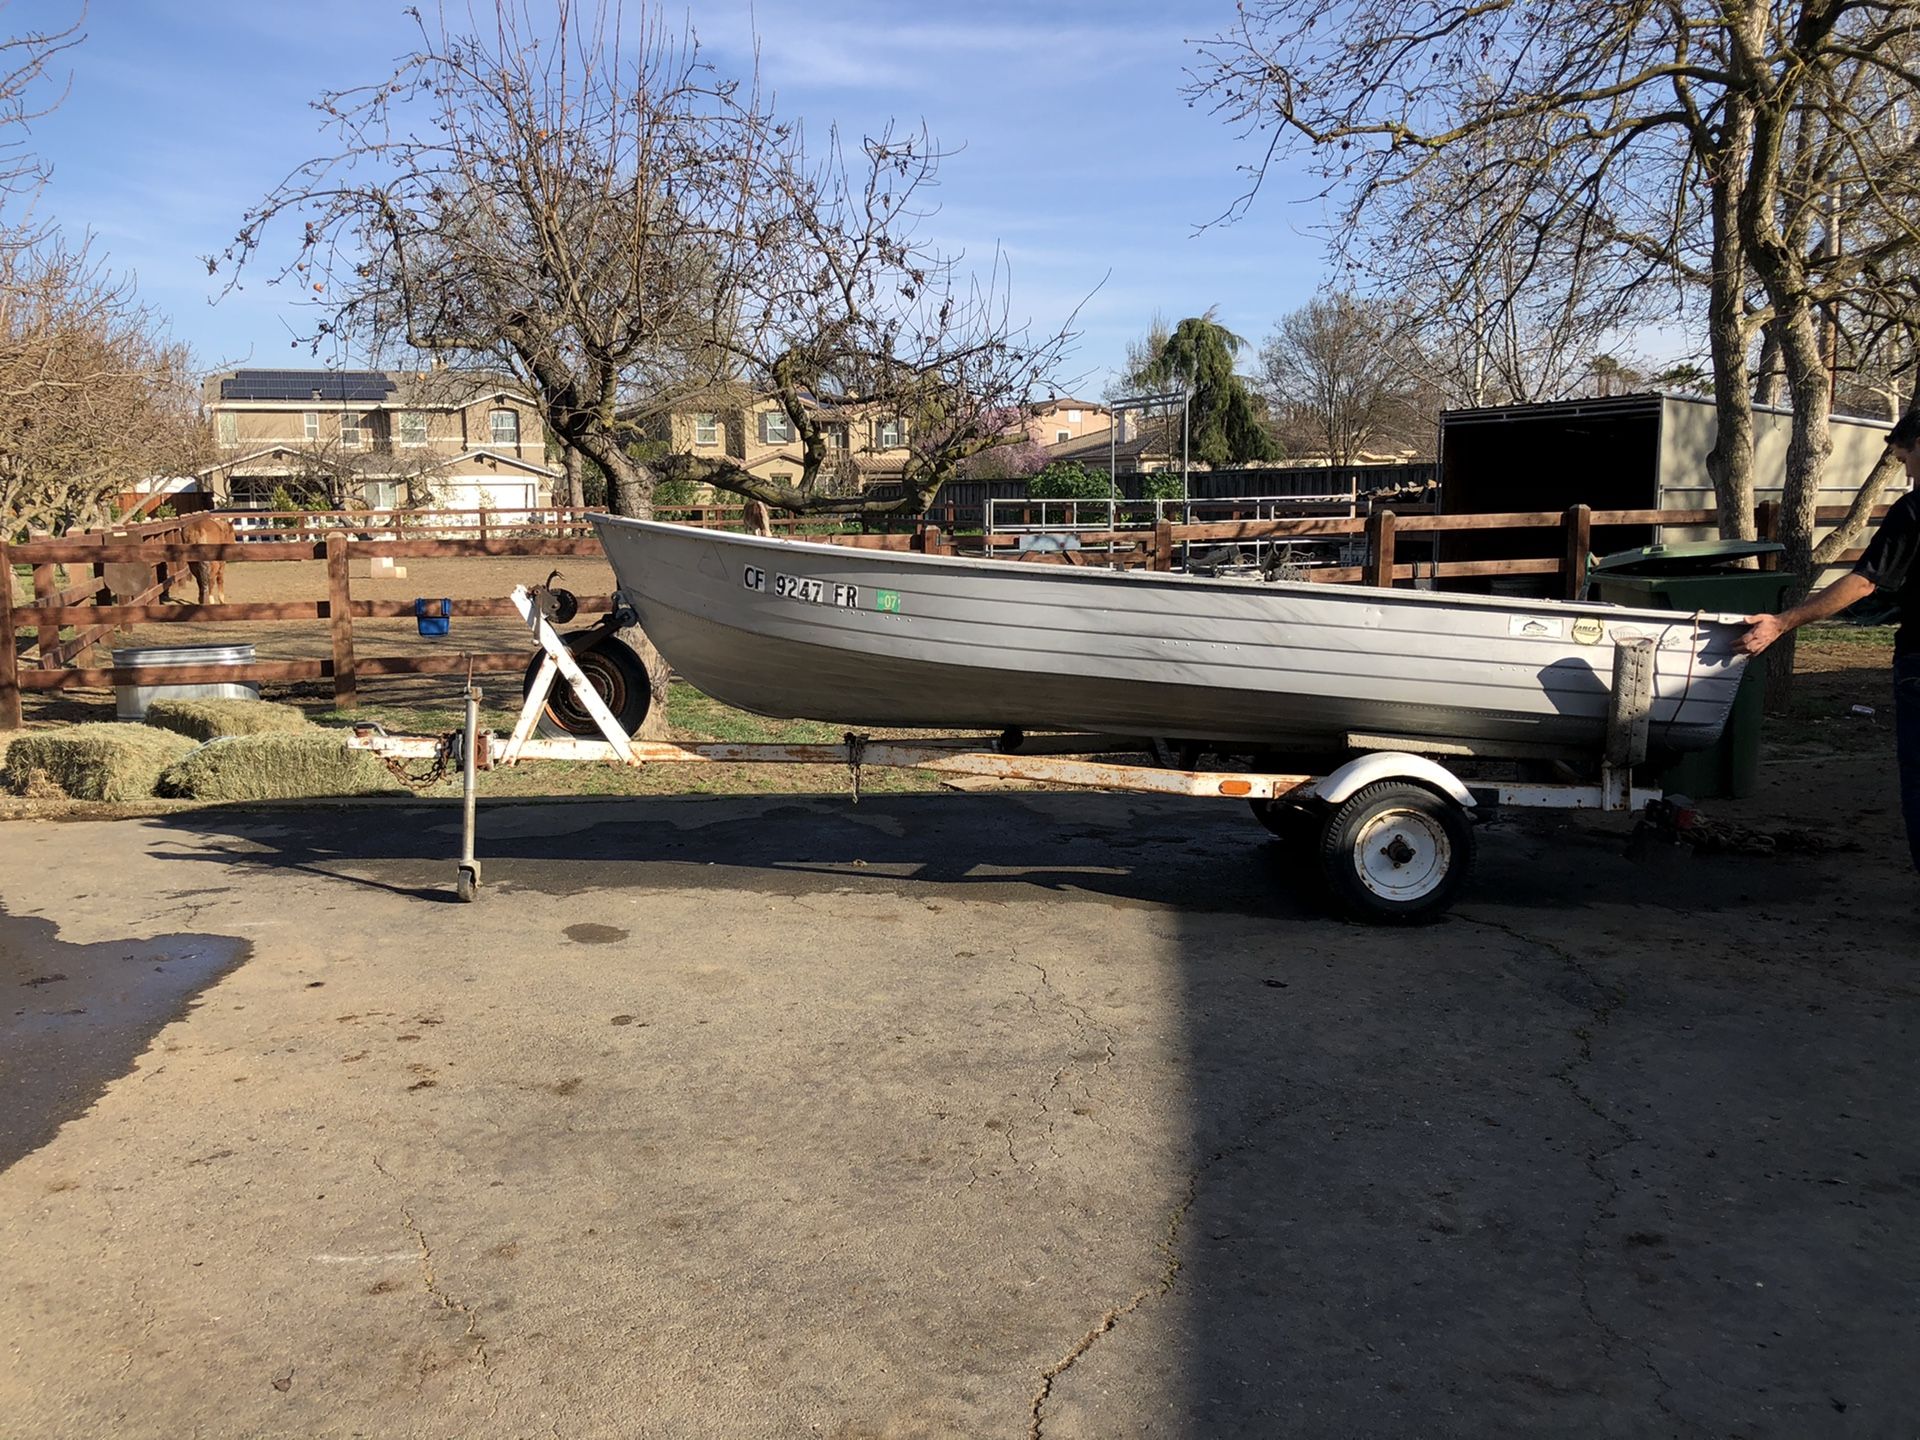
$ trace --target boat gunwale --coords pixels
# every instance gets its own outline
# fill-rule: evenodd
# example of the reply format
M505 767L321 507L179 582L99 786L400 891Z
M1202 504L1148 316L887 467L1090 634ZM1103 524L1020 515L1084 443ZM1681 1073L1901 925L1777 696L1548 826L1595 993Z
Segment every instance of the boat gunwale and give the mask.
M1048 567L1043 577L1027 562L855 547L783 537L761 536L670 522L643 520L597 512L584 517L598 528L604 521L620 528L776 552L794 550L824 558L853 559L879 566L903 563L912 568L965 571L982 569L1059 583L1143 585L1168 584L1231 594L1287 594L1350 602L1378 596L1397 604L1476 608L1531 613L1541 611L1616 620L1626 619L1669 627L1693 621L1714 625L1745 626L1746 615L1718 612L1645 609L1602 602L1558 600L1544 597L1484 596L1454 592L1298 581L1237 581L1173 572L1141 572L1096 568Z

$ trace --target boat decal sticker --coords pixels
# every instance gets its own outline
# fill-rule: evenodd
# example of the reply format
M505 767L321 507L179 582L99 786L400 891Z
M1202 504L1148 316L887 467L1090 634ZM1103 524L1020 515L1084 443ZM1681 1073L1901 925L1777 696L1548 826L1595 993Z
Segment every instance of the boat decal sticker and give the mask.
M878 611L886 613L898 614L901 610L901 598L898 592L881 588L875 593L874 608Z
M1605 636L1605 625L1597 618L1588 616L1577 619L1572 626L1571 635L1576 642L1586 646L1596 644Z
M1561 618L1532 615L1514 615L1509 618L1509 635L1519 637L1560 639L1564 634L1564 623Z
M744 568L742 574L744 588L758 592L764 592L767 587L767 577L765 572L758 567L749 565Z

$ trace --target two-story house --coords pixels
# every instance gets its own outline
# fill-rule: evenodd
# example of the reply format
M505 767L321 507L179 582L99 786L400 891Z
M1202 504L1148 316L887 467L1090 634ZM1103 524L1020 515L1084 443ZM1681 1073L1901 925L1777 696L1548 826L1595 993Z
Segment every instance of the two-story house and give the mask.
M1104 434L1113 424L1111 411L1103 405L1067 397L1052 397L1033 408L1022 427L1031 442L1045 446L1070 443L1095 434Z
M236 370L207 380L203 399L213 424L217 461L199 474L221 508L269 508L278 490L305 507L328 503L386 508L425 503L456 509L515 509L551 505L558 470L547 465L545 428L537 405L513 381L499 376L441 370L418 372L298 370Z
M778 399L741 392L714 396L673 411L655 422L653 433L675 451L698 457L730 460L755 475L790 484L800 481L804 457L800 438ZM822 403L813 410L823 424L827 446L826 469L820 484L856 492L874 483L900 480L911 455L908 422L870 407L840 406Z

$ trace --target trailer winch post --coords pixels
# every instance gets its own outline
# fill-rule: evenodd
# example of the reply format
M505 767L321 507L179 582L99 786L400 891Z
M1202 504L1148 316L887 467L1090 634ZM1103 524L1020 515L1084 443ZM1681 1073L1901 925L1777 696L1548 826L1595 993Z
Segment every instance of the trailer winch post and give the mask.
M476 806L476 775L480 689L470 684L466 692L465 718L462 752L462 849L456 880L456 891L462 902L476 899L480 882L481 868L475 854Z

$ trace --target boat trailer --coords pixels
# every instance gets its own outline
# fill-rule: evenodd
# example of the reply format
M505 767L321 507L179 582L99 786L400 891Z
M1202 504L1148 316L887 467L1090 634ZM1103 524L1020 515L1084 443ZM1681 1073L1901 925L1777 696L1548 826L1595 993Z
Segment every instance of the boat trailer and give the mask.
M1338 907L1355 918L1395 924L1430 919L1445 910L1464 883L1471 865L1475 822L1505 807L1638 812L1662 800L1662 791L1633 786L1631 771L1647 757L1654 656L1652 640L1628 640L1617 644L1605 748L1591 783L1529 783L1464 779L1435 756L1486 761L1548 758L1421 738L1349 735L1353 758L1323 774L1179 768L1098 758L1168 749L1140 737L1007 731L995 736L895 740L848 732L838 744L667 743L637 740L626 733L553 623L572 618L573 596L541 586L520 586L511 595L542 654L512 732L504 737L479 728L480 688L468 682L463 729L446 735L392 735L375 723L355 726L348 744L392 761L429 760L438 774L457 765L462 775L462 839L454 886L461 901L475 900L481 887L482 864L476 853L476 775L531 761L595 762L620 765L773 763L845 765L852 775L855 804L864 767L887 767L1114 792L1242 801L1272 834L1304 852ZM554 687L563 680L600 735L551 737L537 733Z

